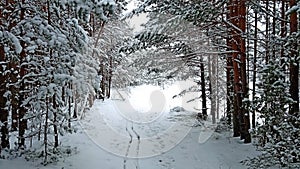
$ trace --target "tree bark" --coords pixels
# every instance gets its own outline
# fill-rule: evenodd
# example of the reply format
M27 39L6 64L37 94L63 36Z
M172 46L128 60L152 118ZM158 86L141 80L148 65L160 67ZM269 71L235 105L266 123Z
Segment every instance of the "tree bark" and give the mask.
M205 78L204 65L203 60L201 57L200 64L200 74L201 78L200 76L201 81L200 83L201 87L201 91L202 105L202 117L205 121L207 118L207 112L206 97L205 82Z
M18 144L20 148L23 148L25 145L25 139L24 137L25 131L27 127L27 121L24 117L26 113L26 109L24 104L23 106L22 104L25 99L25 89L26 89L24 81L22 81L20 87L19 106L19 137ZM22 65L25 61L26 53L24 47L25 49L25 43L22 39L20 42L22 47L22 50L20 54L20 61L22 66L21 65L20 72L20 80L21 78L22 80L26 73L25 67L26 66ZM25 8L22 8L21 11L20 16L20 20L24 20L25 18ZM25 0L22 0L22 4L24 5L25 4Z
M240 67L241 67L240 74L242 82L242 96L241 101L246 98L248 98L248 94L249 88L248 90L247 71L246 69L247 65L246 46L245 39L242 35L238 35L241 37L239 37L241 42L240 51L241 58ZM251 141L251 137L249 132L250 126L250 122L249 113L247 109L243 106L243 102L241 104L241 110L243 121L242 120L243 125L242 127L244 135L244 142L246 143L250 143ZM240 3L239 6L240 13L239 11L240 18L239 22L242 33L245 33L246 31L246 1L244 0L240 0L239 3Z
M256 82L257 60L257 48L258 32L258 14L257 10L255 10L254 17L254 43L253 60L253 80L252 78L253 84L252 82L253 87L252 96L252 100L255 100L256 90ZM253 107L252 114L252 128L255 128L256 126L256 112L254 108Z
M228 53L230 54L227 54L226 63L227 63L226 72L227 90L226 105L227 123L229 125L231 125L232 121L233 113L234 112L233 107L234 103L233 92L234 94L233 85L233 71L232 73L233 68L232 57L232 53ZM228 33L226 40L227 48L227 50L231 51L232 49L232 35L230 29L231 29L228 25L227 29ZM227 3L227 9L226 18L229 22L231 20L232 12L232 3L231 1ZM234 133L236 133L236 129L234 127ZM239 134L235 134L233 135L237 135Z
M53 122L54 138L54 148L55 150L58 146L59 141L58 136L57 120L57 114L56 110L57 111L56 96L54 93L53 100L53 108L54 112L53 113Z
M294 102L290 107L290 114L294 114L299 112L299 67L298 50L298 46L296 38L293 42L290 53L291 53L290 70L290 95ZM293 12L290 16L290 33L293 38L293 33L297 33L298 26L297 13L297 12ZM297 5L296 0L290 0L290 6L291 8L296 5Z
M286 22L285 7L286 7L285 0L282 0L281 7L281 31L280 35L282 39L283 38L286 36ZM280 54L282 59L281 63L284 64L285 60L284 62L284 43L281 44L281 49Z
M272 57L271 55L272 59L276 58L276 49L277 51L276 47L277 45L275 44L276 30L276 19L277 21L276 16L276 0L273 0L273 8L272 10L273 14L272 33Z
M217 105L217 96L216 89L217 87L216 78L217 80L216 75L216 68L217 56L211 55L213 56L209 56L212 58L211 61L211 79L210 77L211 83L210 81L211 85L211 107L212 123L214 124L216 123L216 119Z
M266 29L265 32L266 30L265 44L266 42L265 47L265 51L266 49L265 56L265 61L267 65L269 62L269 42L270 38L269 33L269 22L270 24L269 19L270 21L269 17L269 13L268 15L269 9L269 0L266 0L266 12L267 10L265 18L266 20Z
M233 88L233 79L232 81L233 74L232 69L233 71L232 58L231 54L229 55L227 55L227 65L226 70L227 88L226 106L227 122L228 123L226 124L231 125L232 120L233 105L234 101L233 94L234 93ZM227 42L227 46L230 46L229 42ZM229 41L228 38L227 41Z
M242 140L243 138L245 143L251 142L251 139L249 131L250 126L249 113L245 108L243 102L244 98L248 97L248 90L247 73L246 69L247 65L246 48L245 38L241 35L246 32L246 9L245 0L237 1L239 0L233 0L229 2L231 5L229 9L230 15L230 21L233 25L240 29L234 29L230 31L231 36L231 40L232 40L230 44L233 51L232 54L232 60L234 73L234 102L235 100L234 107L233 119L234 129L234 136L240 136Z
M9 148L8 129L8 110L6 109L6 105L7 99L4 95L6 91L6 79L7 77L1 72L4 72L5 57L4 45L0 44L0 63L1 61L0 68L0 108L0 113L1 131L1 142L0 153L2 148ZM1 10L0 13L1 15ZM0 24L1 26L1 22Z
M112 79L112 75L113 63L113 59L111 55L109 59L109 63L110 67L109 65L108 81L107 96L107 98L110 98L111 93Z
M233 137L237 137L242 135L241 131L241 122L242 120L240 114L241 100L240 93L241 87L239 71L238 58L238 45L240 38L239 40L238 34L240 34L240 32L236 32L236 30L232 28L230 28L230 46L232 51L232 55L231 60L233 68L233 82L234 94L233 98L234 103L233 116ZM238 8L239 8L237 0L232 0L230 1L229 2L229 10L230 14L229 21L236 27L238 27L238 21L239 23L238 16Z
M18 87L15 86L15 85L18 80L17 78L18 74L14 72L17 72L17 67L16 63L12 60L9 64L10 64L10 70L12 70L10 74L9 73L10 78L10 82L13 84L10 84L11 98L10 97L11 107L11 127L12 131L17 131L18 129L18 96L19 92Z
M48 163L47 162L48 154L48 127L49 111L49 99L47 95L45 102L46 100L46 112L45 117L44 132L44 141L43 139L44 143L44 164Z

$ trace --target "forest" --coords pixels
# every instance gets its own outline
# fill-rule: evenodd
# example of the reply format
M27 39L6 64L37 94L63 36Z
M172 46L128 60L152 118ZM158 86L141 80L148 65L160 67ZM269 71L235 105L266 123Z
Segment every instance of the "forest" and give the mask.
M72 124L84 117L85 112L91 108L96 100L110 100L112 90L145 84L163 85L181 80L193 79L195 85L178 93L174 98L181 97L190 92L196 92L200 95L189 102L200 102L201 107L197 109L197 118L204 121L210 121L215 124L222 120L226 121L225 125L231 129L233 137L238 137L245 143L255 144L261 155L243 162L250 168L265 168L276 165L283 167L300 167L300 157L299 65L300 57L300 1L294 0L136 0L134 10L126 7L132 1L122 0L0 0L0 137L0 158L6 158L4 154L13 153L23 156L39 156L45 165L51 162L53 156L63 153L59 139L67 133L77 134ZM133 17L146 14L148 18L137 33L127 22ZM37 152L28 151L37 141L44 148Z

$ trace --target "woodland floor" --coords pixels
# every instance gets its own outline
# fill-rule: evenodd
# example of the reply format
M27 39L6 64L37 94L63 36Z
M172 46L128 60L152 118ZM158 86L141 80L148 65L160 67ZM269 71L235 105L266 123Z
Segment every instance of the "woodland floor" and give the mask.
M35 168L44 169L142 169L242 169L246 167L241 164L240 161L258 154L253 145L249 144L245 144L238 138L232 138L230 131L222 130L218 132L214 131L216 126L208 122L200 122L195 119L196 112L176 107L178 100L168 101L172 90L165 92L160 88L152 86L143 86L132 88L130 92L123 90L115 91L111 99L104 101L97 100L92 108L84 114L81 120L75 124L78 133L63 136L61 139L62 145L69 145L76 148L76 153L68 157L64 157L58 162L42 166L38 160L34 162L27 161L23 158L14 158L10 160L0 160L0 169L16 169L18 168L31 169ZM149 95L151 104L149 105Z

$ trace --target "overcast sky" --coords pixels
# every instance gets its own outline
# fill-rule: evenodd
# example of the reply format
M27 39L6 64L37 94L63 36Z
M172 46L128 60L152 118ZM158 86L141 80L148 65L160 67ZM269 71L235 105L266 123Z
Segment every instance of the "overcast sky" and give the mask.
M135 33L136 32L138 32L143 29L142 28L140 25L144 23L146 23L147 19L146 14L142 13L143 14L139 14L137 17L136 15L129 19L128 20L129 25L134 28ZM130 2L127 7L129 11L130 10L131 10L135 8L136 6L135 2L134 0L130 0Z

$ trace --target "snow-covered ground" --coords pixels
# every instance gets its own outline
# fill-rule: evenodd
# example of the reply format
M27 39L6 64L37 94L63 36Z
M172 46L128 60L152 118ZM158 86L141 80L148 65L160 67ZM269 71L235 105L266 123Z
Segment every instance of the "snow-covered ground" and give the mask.
M126 90L114 90L112 98L103 102L97 100L92 108L82 116L82 119L76 123L78 130L77 134L68 135L61 138L61 142L65 145L69 145L77 148L78 153L63 159L59 162L45 166L35 162L28 162L22 158L18 158L10 160L0 160L0 169L13 169L17 168L30 169L34 168L45 169L138 169L239 169L245 168L239 161L258 154L255 149L251 144L245 144L237 138L232 138L230 132L214 132L215 126L207 122L202 124L195 119L196 112L192 111L192 107L196 107L197 105L189 105L184 102L189 98L178 98L172 99L173 95L178 93L182 88L177 84L176 86L166 87L163 91L160 87L144 85Z

